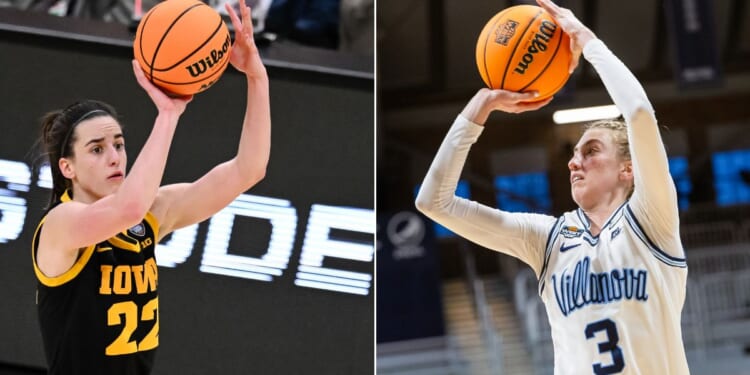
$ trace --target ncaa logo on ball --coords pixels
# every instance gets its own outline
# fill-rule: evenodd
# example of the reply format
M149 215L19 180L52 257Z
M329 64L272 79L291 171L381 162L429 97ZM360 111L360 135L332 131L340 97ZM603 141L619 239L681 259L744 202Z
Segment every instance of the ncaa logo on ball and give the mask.
M496 35L495 42L502 45L507 46L511 38L515 35L517 27L519 23L513 20L508 20L502 24L496 29L495 33Z

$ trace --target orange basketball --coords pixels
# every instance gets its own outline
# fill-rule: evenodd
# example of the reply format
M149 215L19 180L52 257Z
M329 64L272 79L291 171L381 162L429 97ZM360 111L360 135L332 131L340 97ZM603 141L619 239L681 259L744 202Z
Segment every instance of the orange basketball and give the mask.
M486 85L491 88L520 92L537 91L539 96L535 101L542 100L551 96L561 89L569 77L569 67L571 55L569 38L546 11L537 6L527 5L518 5L506 9L497 14L486 24L479 37L476 49L476 61L479 72Z
M135 56L151 82L170 94L177 95L191 95L205 90L218 80L228 66L231 47L231 40L229 32L220 15L205 3L195 0L166 0L153 7L142 19L137 29L133 45Z

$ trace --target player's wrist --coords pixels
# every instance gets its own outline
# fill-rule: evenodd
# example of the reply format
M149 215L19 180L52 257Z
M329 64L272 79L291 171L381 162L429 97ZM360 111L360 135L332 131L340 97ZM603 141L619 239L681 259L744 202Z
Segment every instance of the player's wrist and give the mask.
M491 97L491 90L486 88L482 88L474 95L461 113L462 116L468 120L480 126L484 126L484 124L487 120L492 109L490 105Z
M593 40L597 38L595 34L591 30L586 27L582 27L574 32L572 36L576 41L582 50L591 40Z

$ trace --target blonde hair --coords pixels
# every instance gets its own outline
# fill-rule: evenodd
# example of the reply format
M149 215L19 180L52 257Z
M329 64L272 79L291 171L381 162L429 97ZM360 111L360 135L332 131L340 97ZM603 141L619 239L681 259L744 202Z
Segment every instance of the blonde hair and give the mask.
M604 120L599 120L588 124L584 126L584 133L589 130L594 129L607 129L612 131L612 137L617 148L618 156L622 158L622 160L631 160L631 157L629 147L629 142L627 134L627 126L624 121L617 119L608 119Z
M599 120L585 125L583 133L592 129L607 129L611 131L613 141L617 149L617 154L622 160L631 161L631 157L626 123L622 120L618 119L607 119L603 120ZM629 199L632 195L634 190L634 184L630 186L627 196Z

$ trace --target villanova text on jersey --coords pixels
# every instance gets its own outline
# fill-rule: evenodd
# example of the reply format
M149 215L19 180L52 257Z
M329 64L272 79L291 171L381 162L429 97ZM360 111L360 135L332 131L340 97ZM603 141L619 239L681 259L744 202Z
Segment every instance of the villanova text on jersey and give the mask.
M638 270L630 268L615 269L599 273L590 271L590 257L585 257L577 262L572 274L566 274L569 270L564 268L560 274L553 274L551 278L557 303L563 315L567 316L574 311L590 304L604 304L623 299L642 301L644 302L648 300L647 286L648 272L643 269Z

